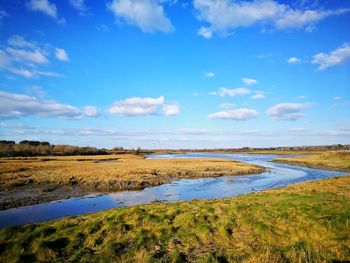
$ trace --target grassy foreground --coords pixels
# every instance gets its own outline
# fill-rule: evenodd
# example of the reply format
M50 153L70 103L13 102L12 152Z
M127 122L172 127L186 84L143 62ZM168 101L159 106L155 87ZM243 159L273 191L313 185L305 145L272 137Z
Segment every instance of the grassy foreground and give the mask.
M0 158L0 209L43 202L91 193L142 189L148 186L153 186L166 183L175 178L192 178L225 176L262 173L265 169L259 166L231 160L223 159L165 159L151 160L139 155L125 154L121 155L52 157L22 158Z
M294 165L304 166L314 168L333 170L341 171L350 172L350 152L341 151L335 152L337 151L331 152L332 151L314 155L305 156L286 158L278 158L274 160L274 162L283 163Z
M162 203L110 210L78 217L70 217L41 224L36 224L0 229L0 261L5 262L25 261L100 262L253 262L337 262L350 260L350 176L347 176L291 186L287 188L245 195L235 198L186 202L167 204Z

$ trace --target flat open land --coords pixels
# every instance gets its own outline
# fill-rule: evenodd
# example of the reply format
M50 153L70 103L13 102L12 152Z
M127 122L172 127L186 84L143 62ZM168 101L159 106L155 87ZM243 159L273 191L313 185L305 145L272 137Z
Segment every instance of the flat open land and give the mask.
M314 155L304 156L285 158L278 158L274 160L274 162L290 164L291 165L306 166L306 167L322 169L350 172L350 152L346 152L327 152L319 154Z
M233 198L173 203L163 203L121 208L75 217L70 217L50 222L0 229L0 262L41 261L126 262L302 262L349 262L350 255L350 176L346 176L290 186L286 188L255 193Z
M237 161L221 159L165 159L159 160L147 159L139 155L123 154L125 155L84 156L54 157L22 158L6 158L0 159L0 209L4 209L19 206L84 195L91 193L100 193L117 191L143 189L143 188L167 183L176 178L193 178L227 176L262 173L265 168L258 166L244 163Z

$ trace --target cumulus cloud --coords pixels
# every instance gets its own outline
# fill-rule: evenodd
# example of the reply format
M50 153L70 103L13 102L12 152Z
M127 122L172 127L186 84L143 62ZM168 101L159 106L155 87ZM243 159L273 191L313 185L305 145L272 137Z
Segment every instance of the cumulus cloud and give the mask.
M252 26L258 24L271 27L280 30L291 29L310 28L323 19L330 16L339 15L350 12L350 9L326 10L297 9L285 4L280 4L276 1L272 0L235 1L232 0L194 0L193 4L195 9L198 11L198 19L209 24L207 27L202 26L200 29L198 34L206 38L211 38L214 32L217 33L226 33L236 28Z
M176 104L165 104L162 109L164 115L169 116L173 116L179 114L180 110L179 112L179 106Z
M309 108L311 105L308 103L281 103L272 107L267 110L267 114L271 117L275 119L284 120L294 121L304 116L304 115L305 114L301 113L301 110Z
M287 62L291 64L294 64L302 62L300 61L302 60L296 57L291 57L287 59Z
M55 53L56 58L59 60L64 61L68 61L69 59L68 55L65 50L60 48L56 48Z
M156 31L165 32L170 32L174 30L174 28L171 22L164 12L164 9L160 2L155 0L114 0L107 5L108 9L113 12L117 20L123 22L127 24L138 26L143 32L152 33Z
M84 116L91 117L96 117L88 114L90 112L85 112L73 106L66 104L62 104L52 100L45 100L30 96L22 94L12 93L0 91L0 118L15 118L28 116L47 117L52 117L73 118L77 119Z
M13 35L7 40L7 44L0 48L0 69L4 70L17 75L27 78L37 78L41 76L50 77L62 77L62 75L58 73L46 70L40 67L50 64L49 56L52 52L52 46L48 44L39 44L35 42L26 40L21 36L17 35ZM56 57L57 55L62 59L60 60L68 59L67 53L61 51L64 49L56 49Z
M52 3L47 0L31 0L27 2L27 8L32 11L36 12L40 12L56 20L57 22L61 23L65 23L65 21L63 18L59 18L58 16L57 9L56 5Z
M129 116L150 115L154 115L158 113L160 108L162 107L162 111L164 115L169 116L175 115L179 113L179 109L178 105L165 103L165 97L161 96L157 98L146 97L148 98L135 97L129 98L124 100L116 101L108 111L113 114L124 116Z
M317 69L322 70L341 64L350 59L350 45L349 43L345 43L340 47L334 50L327 54L328 53L319 53L313 56L312 64L316 64L319 65Z
M240 95L245 95L250 93L251 91L250 89L244 88L228 89L230 88L221 87L218 92L212 92L209 94L214 95L218 95L222 97L228 96L232 97Z
M251 109L242 108L233 110L228 110L217 112L209 115L207 116L211 119L226 119L238 121L242 121L250 119L255 118L257 117L259 113L255 110Z
M257 80L250 78L242 78L242 82L247 85L249 86L257 84L258 82Z

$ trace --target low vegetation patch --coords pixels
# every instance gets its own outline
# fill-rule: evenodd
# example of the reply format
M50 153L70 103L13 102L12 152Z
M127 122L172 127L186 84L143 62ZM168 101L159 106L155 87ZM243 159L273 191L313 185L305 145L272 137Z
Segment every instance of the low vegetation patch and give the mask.
M274 160L274 162L283 163L294 165L304 166L314 168L333 170L341 171L350 172L350 151L329 151L331 152L326 152L314 155L304 156L285 158L278 158Z
M68 196L74 196L74 190L79 189L79 195L94 192L104 192L130 190L142 189L146 187L158 185L166 183L175 178L195 178L206 177L229 176L260 173L264 171L263 167L225 159L164 159L160 160L150 159L146 159L140 155L120 154L122 155L88 156L56 156L51 158L43 157L20 157L16 158L0 159L0 190L7 196L15 196L12 201L7 201L2 198L2 202L7 204L2 208L6 208L27 203L31 204L36 197L22 199L26 202L15 202L19 199L14 194L18 192L22 193L33 187L36 191L31 191L30 195L45 196L51 200L55 199L55 193L64 188L65 190L60 192L59 198L64 198L64 193ZM37 198L38 202L46 201L46 198ZM46 188L55 189L48 194Z
M260 262L348 262L350 258L350 176L347 176L291 186L286 188L244 195L239 197L214 200L205 200L165 204L161 203L121 208L75 217L70 217L50 222L0 229L0 261L5 262L30 261L91 262Z

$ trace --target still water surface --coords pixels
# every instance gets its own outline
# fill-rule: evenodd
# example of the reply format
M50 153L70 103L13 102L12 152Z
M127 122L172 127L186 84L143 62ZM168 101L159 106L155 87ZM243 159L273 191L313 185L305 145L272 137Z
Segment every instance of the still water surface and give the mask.
M147 188L141 191L128 191L116 193L99 195L92 195L79 198L66 199L52 202L16 208L0 211L0 227L46 221L70 215L75 216L91 212L95 212L116 207L137 205L160 201L170 202L197 199L206 199L230 197L252 192L281 187L291 184L345 175L345 173L333 171L314 169L269 162L277 157L273 155L231 154L197 153L191 153L189 154L153 155L147 157L160 159L169 158L221 158L238 160L259 165L266 167L270 171L257 175L233 176L227 176L215 178L187 179L175 180L168 184Z

